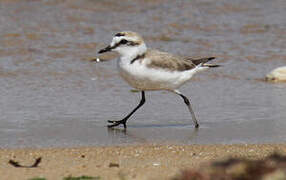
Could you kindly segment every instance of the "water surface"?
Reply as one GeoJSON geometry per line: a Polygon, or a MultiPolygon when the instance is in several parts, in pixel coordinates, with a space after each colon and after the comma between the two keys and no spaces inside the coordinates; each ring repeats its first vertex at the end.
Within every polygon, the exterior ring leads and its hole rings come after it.
{"type": "Polygon", "coordinates": [[[286,64],[286,5],[284,0],[264,1],[229,0],[179,1],[119,1],[109,0],[95,1],[87,0],[79,1],[73,0],[67,1],[1,0],[0,6],[0,147],[46,147],[112,145],[151,143],[203,144],[214,143],[222,144],[241,143],[281,143],[286,141],[286,84],[267,83],[261,80],[272,69],[286,64]],[[224,65],[196,75],[192,81],[181,88],[181,92],[190,98],[196,115],[201,126],[199,130],[195,130],[189,113],[181,98],[168,92],[146,92],[146,103],[128,122],[127,132],[120,130],[107,130],[107,119],[118,120],[134,108],[140,100],[140,93],[132,93],[131,88],[118,76],[115,57],[110,55],[114,60],[98,63],[92,62],[88,59],[98,56],[96,52],[110,42],[112,35],[121,30],[136,31],[143,35],[148,47],[154,48],[182,55],[188,55],[196,57],[217,56],[217,63],[224,65]]]}

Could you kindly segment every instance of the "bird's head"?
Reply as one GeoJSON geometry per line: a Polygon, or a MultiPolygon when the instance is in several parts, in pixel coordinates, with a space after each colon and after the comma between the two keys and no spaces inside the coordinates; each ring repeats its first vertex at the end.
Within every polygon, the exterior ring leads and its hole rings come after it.
{"type": "Polygon", "coordinates": [[[111,42],[108,46],[100,50],[98,53],[103,53],[107,52],[112,51],[118,52],[121,56],[135,56],[140,55],[145,53],[147,49],[143,39],[140,35],[134,32],[128,31],[124,31],[122,32],[116,33],[111,42]]]}

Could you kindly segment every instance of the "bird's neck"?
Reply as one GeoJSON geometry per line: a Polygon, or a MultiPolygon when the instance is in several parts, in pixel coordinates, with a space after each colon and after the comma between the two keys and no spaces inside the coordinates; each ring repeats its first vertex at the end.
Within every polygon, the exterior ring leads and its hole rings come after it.
{"type": "Polygon", "coordinates": [[[120,51],[121,59],[125,61],[130,61],[129,63],[134,59],[135,59],[139,56],[141,56],[145,54],[147,50],[147,48],[145,44],[142,44],[142,45],[132,48],[129,49],[125,51],[121,52],[120,51]]]}

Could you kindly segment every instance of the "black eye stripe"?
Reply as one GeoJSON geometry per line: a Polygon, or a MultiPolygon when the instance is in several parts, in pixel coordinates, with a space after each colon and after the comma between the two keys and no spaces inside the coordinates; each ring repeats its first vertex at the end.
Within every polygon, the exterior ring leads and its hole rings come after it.
{"type": "Polygon", "coordinates": [[[118,43],[121,44],[126,44],[130,46],[135,46],[140,44],[135,42],[134,42],[126,40],[127,39],[123,39],[118,43]]]}
{"type": "Polygon", "coordinates": [[[115,48],[121,45],[125,45],[125,44],[129,46],[135,46],[139,45],[139,43],[126,40],[127,39],[123,39],[117,43],[114,47],[115,48]]]}
{"type": "Polygon", "coordinates": [[[135,42],[129,41],[128,45],[132,46],[136,46],[140,44],[135,42]]]}

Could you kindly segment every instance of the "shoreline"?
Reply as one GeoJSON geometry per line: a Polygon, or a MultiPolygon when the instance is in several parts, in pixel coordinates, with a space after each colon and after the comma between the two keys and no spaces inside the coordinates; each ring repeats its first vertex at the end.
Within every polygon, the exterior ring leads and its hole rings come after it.
{"type": "Polygon", "coordinates": [[[9,149],[0,149],[0,163],[1,161],[0,172],[6,172],[1,174],[1,178],[10,180],[17,179],[28,179],[38,177],[42,177],[48,179],[62,179],[69,176],[84,176],[100,177],[100,179],[169,179],[177,175],[183,170],[187,168],[199,168],[202,164],[207,163],[212,160],[219,160],[230,157],[243,157],[253,159],[260,159],[274,152],[278,152],[282,154],[286,154],[286,144],[243,144],[223,145],[219,144],[207,145],[177,145],[171,144],[167,145],[149,144],[143,144],[141,145],[113,146],[61,148],[31,148],[9,149]],[[33,168],[17,168],[8,163],[10,159],[19,162],[19,164],[30,165],[40,156],[43,160],[39,163],[39,167],[33,168]]]}

